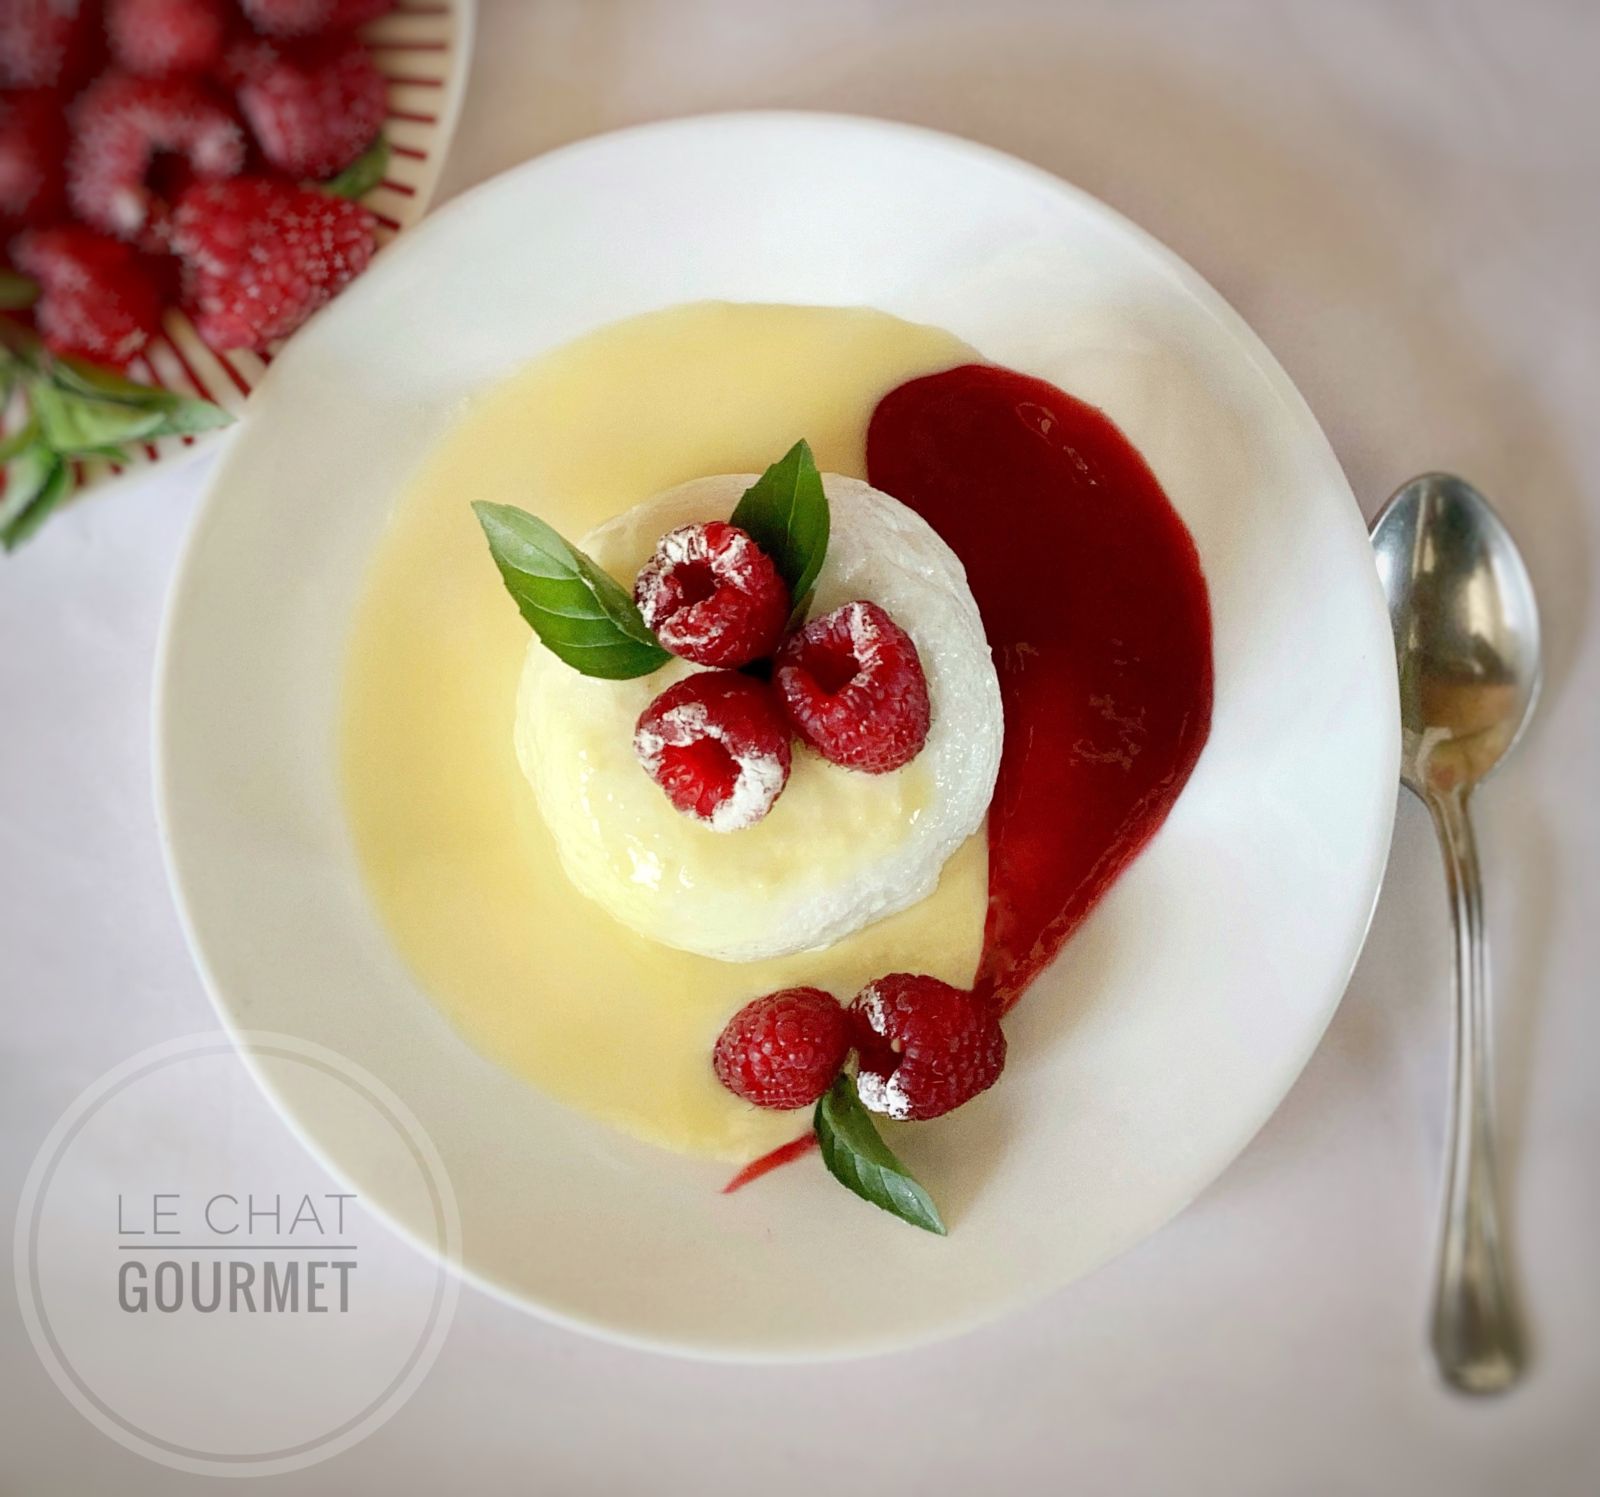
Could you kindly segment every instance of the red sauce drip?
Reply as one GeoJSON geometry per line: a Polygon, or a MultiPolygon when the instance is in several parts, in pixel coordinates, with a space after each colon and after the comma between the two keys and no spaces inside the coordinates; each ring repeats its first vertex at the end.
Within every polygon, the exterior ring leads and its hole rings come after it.
{"type": "Polygon", "coordinates": [[[1005,745],[989,823],[989,905],[978,991],[1006,1010],[1045,966],[1162,823],[1200,756],[1212,719],[1213,673],[1207,592],[1193,540],[1140,455],[1103,413],[1044,382],[993,366],[968,365],[906,383],[881,400],[869,425],[868,480],[922,514],[962,559],[994,652],[1005,714],[1005,745]]]}
{"type": "Polygon", "coordinates": [[[723,1188],[722,1194],[732,1193],[759,1179],[768,1173],[803,1156],[818,1144],[817,1134],[809,1132],[804,1135],[781,1146],[760,1157],[743,1167],[723,1188]]]}

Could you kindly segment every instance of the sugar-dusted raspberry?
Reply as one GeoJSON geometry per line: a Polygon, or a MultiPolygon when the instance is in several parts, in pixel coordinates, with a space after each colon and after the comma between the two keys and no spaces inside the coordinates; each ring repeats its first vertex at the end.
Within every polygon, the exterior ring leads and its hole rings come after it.
{"type": "Polygon", "coordinates": [[[812,1106],[830,1086],[842,1066],[849,1047],[849,1020],[834,997],[812,986],[780,990],[747,1003],[725,1026],[712,1054],[715,1073],[728,1090],[759,1107],[784,1110],[812,1106]]]}
{"type": "Polygon", "coordinates": [[[180,161],[179,174],[203,181],[219,181],[236,175],[244,166],[246,143],[243,129],[230,110],[199,82],[191,79],[146,79],[112,71],[99,78],[72,106],[74,139],[68,162],[68,187],[73,209],[82,220],[103,231],[156,248],[165,237],[164,207],[151,181],[153,167],[170,172],[173,157],[180,161]]]}
{"type": "Polygon", "coordinates": [[[858,1093],[866,1108],[899,1119],[925,1121],[953,1110],[991,1086],[1003,1071],[1007,1045],[996,1014],[970,994],[929,976],[896,972],[868,984],[851,1003],[852,1039],[859,1054],[858,1093]]]}
{"type": "Polygon", "coordinates": [[[192,188],[181,198],[173,217],[173,247],[183,261],[184,295],[201,337],[214,349],[252,348],[258,350],[287,335],[366,267],[375,247],[373,216],[355,203],[274,179],[240,178],[229,182],[192,188]]]}
{"type": "Polygon", "coordinates": [[[129,72],[149,77],[163,77],[207,71],[220,61],[230,19],[224,0],[105,0],[105,30],[114,62],[129,72]]]}
{"type": "Polygon", "coordinates": [[[238,104],[266,162],[289,176],[316,179],[331,177],[360,155],[380,132],[387,112],[386,85],[366,46],[354,35],[342,35],[300,42],[276,43],[256,38],[229,49],[227,71],[236,84],[238,104]]]}
{"type": "Polygon", "coordinates": [[[645,620],[668,651],[700,664],[734,669],[771,654],[778,644],[790,612],[789,593],[773,562],[744,530],[723,521],[680,526],[662,537],[651,560],[638,573],[633,594],[645,620]]]}
{"type": "Polygon", "coordinates": [[[59,96],[49,89],[0,94],[0,235],[13,226],[50,223],[64,211],[67,129],[59,96]]]}
{"type": "Polygon", "coordinates": [[[882,773],[902,767],[916,757],[926,742],[932,715],[926,678],[914,643],[877,603],[849,602],[787,638],[777,656],[773,683],[799,736],[832,763],[870,773],[882,773]]]}
{"type": "Polygon", "coordinates": [[[71,88],[90,77],[101,56],[98,0],[0,0],[0,89],[71,88]]]}
{"type": "Polygon", "coordinates": [[[287,36],[303,36],[345,30],[368,23],[389,13],[394,7],[394,0],[241,0],[241,7],[254,28],[264,35],[287,36]]]}
{"type": "Polygon", "coordinates": [[[34,316],[40,334],[52,350],[120,366],[137,354],[160,325],[161,303],[157,283],[146,260],[130,245],[77,224],[25,232],[15,243],[13,253],[18,267],[36,280],[41,288],[34,316]]]}
{"type": "Polygon", "coordinates": [[[790,731],[768,685],[735,672],[707,671],[691,676],[662,692],[639,718],[634,739],[635,752],[647,773],[660,785],[675,808],[721,833],[749,828],[766,816],[786,785],[791,765],[790,731]]]}

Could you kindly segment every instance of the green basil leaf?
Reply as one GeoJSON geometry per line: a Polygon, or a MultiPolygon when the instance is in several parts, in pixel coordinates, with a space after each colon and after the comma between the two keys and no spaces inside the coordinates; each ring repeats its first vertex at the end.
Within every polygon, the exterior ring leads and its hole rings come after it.
{"type": "Polygon", "coordinates": [[[88,397],[144,409],[165,409],[169,403],[179,397],[164,389],[130,380],[117,371],[71,356],[58,356],[52,360],[51,375],[54,383],[63,390],[88,397]]]}
{"type": "Polygon", "coordinates": [[[223,408],[207,400],[186,396],[174,391],[129,380],[116,371],[75,358],[58,356],[53,362],[51,373],[53,384],[66,392],[86,399],[162,414],[160,423],[141,435],[149,438],[197,433],[230,425],[236,418],[223,408]]]}
{"type": "Polygon", "coordinates": [[[32,383],[33,406],[44,439],[56,452],[64,455],[87,453],[154,435],[167,418],[161,409],[145,409],[83,395],[59,387],[52,381],[40,378],[32,383]]]}
{"type": "Polygon", "coordinates": [[[12,319],[0,316],[0,344],[9,356],[25,367],[31,369],[35,368],[43,357],[42,345],[36,334],[30,329],[12,319]]]}
{"type": "Polygon", "coordinates": [[[169,403],[161,407],[161,420],[154,430],[145,435],[151,439],[169,436],[196,434],[233,425],[236,417],[219,405],[202,399],[173,395],[169,403]]]}
{"type": "Polygon", "coordinates": [[[917,1227],[943,1237],[947,1230],[931,1198],[879,1136],[869,1111],[860,1103],[854,1079],[847,1073],[841,1073],[817,1104],[813,1121],[824,1163],[831,1174],[855,1194],[917,1227]]]}
{"type": "MultiPolygon", "coordinates": [[[[14,450],[7,442],[5,477],[5,488],[0,494],[0,530],[9,525],[38,497],[58,462],[56,456],[35,436],[14,450]]],[[[37,429],[31,427],[18,436],[26,436],[37,429]]]]}
{"type": "Polygon", "coordinates": [[[17,455],[6,468],[6,488],[0,499],[0,546],[9,553],[36,531],[48,516],[71,491],[74,481],[71,466],[41,443],[37,443],[17,455]]]}
{"type": "Polygon", "coordinates": [[[39,294],[39,287],[33,280],[0,266],[0,310],[19,310],[30,306],[36,301],[39,294]]]}
{"type": "Polygon", "coordinates": [[[671,658],[648,628],[629,594],[611,577],[544,522],[516,507],[479,501],[473,505],[503,579],[520,612],[545,645],[562,660],[585,675],[609,679],[628,679],[652,673],[671,658]]]}
{"type": "MultiPolygon", "coordinates": [[[[8,437],[0,441],[0,466],[9,463],[13,458],[38,442],[38,427],[36,422],[30,418],[26,424],[8,437]]],[[[3,382],[3,372],[0,372],[0,382],[3,382]]]]}
{"type": "Polygon", "coordinates": [[[789,587],[793,605],[792,621],[799,622],[809,604],[810,594],[825,560],[830,528],[830,513],[825,491],[808,443],[801,439],[782,459],[770,466],[740,500],[731,517],[731,523],[746,531],[772,560],[789,587]]]}
{"type": "Polygon", "coordinates": [[[379,134],[365,152],[335,176],[320,184],[322,191],[349,199],[359,199],[379,185],[386,174],[391,156],[391,148],[386,136],[379,134]]]}

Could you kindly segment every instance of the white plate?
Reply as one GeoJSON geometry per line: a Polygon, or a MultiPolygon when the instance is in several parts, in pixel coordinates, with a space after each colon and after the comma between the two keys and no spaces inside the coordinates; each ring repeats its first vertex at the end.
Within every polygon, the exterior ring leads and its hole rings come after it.
{"type": "MultiPolygon", "coordinates": [[[[157,709],[160,800],[173,879],[198,961],[226,1023],[285,1032],[341,1051],[393,1087],[434,1137],[459,1195],[470,1278],[552,1318],[642,1344],[715,1356],[788,1359],[885,1349],[957,1331],[1063,1285],[1160,1226],[1218,1174],[1273,1110],[1320,1038],[1362,944],[1386,858],[1396,794],[1399,732],[1389,629],[1361,517],[1324,436],[1283,371],[1222,299],[1171,254],[1091,198],[1026,165],[968,143],[896,125],[835,117],[756,114],[685,119],[564,148],[477,189],[410,233],[274,364],[214,480],[170,603],[157,709]],[[699,298],[869,305],[952,330],[998,362],[1047,378],[1105,408],[1145,455],[1195,535],[1212,594],[1217,674],[1215,726],[1199,766],[1162,832],[1007,1022],[1013,1061],[996,1091],[917,1138],[917,1161],[953,1224],[949,1239],[930,1238],[846,1196],[813,1162],[724,1198],[725,1167],[660,1153],[572,1114],[480,1059],[441,1018],[384,937],[356,872],[335,782],[335,719],[346,638],[364,569],[407,475],[475,393],[545,349],[619,317],[699,298]]],[[[385,1193],[357,1143],[327,1129],[306,1097],[279,1094],[286,1115],[335,1169],[381,1206],[385,1193]]]]}
{"type": "MultiPolygon", "coordinates": [[[[392,13],[360,30],[388,84],[388,113],[383,130],[393,149],[384,180],[361,200],[378,218],[377,237],[380,249],[422,217],[433,195],[460,112],[471,51],[477,0],[398,0],[392,13]]],[[[199,395],[240,416],[275,354],[263,356],[247,350],[215,354],[199,338],[186,314],[170,308],[164,316],[162,329],[130,371],[137,379],[188,395],[199,395]]],[[[225,434],[220,430],[193,437],[172,437],[133,448],[131,465],[93,461],[79,465],[80,488],[101,487],[158,461],[174,463],[206,448],[225,434]]]]}

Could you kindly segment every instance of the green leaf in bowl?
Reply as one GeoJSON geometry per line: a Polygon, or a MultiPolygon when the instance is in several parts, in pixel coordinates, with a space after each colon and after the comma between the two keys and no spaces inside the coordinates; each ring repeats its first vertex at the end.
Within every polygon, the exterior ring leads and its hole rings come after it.
{"type": "Polygon", "coordinates": [[[156,435],[167,417],[161,409],[135,406],[76,393],[46,379],[38,379],[31,390],[34,411],[45,443],[62,455],[89,453],[156,435]]]}
{"type": "Polygon", "coordinates": [[[831,1174],[855,1194],[915,1226],[940,1236],[946,1235],[946,1228],[931,1198],[879,1136],[870,1113],[860,1102],[853,1076],[842,1072],[817,1104],[813,1121],[824,1163],[831,1174]]]}
{"type": "MultiPolygon", "coordinates": [[[[9,464],[13,458],[39,443],[39,435],[37,422],[30,418],[26,424],[9,435],[0,440],[0,465],[9,464]]],[[[4,381],[4,372],[0,370],[0,386],[4,381]]]]}
{"type": "Polygon", "coordinates": [[[0,266],[0,310],[19,310],[30,306],[38,299],[39,287],[33,280],[0,266]]]}
{"type": "Polygon", "coordinates": [[[162,388],[133,381],[115,370],[72,356],[57,355],[52,361],[50,373],[55,384],[64,390],[84,396],[145,409],[164,408],[175,396],[162,388]]]}
{"type": "Polygon", "coordinates": [[[50,514],[71,491],[74,481],[71,466],[41,441],[35,441],[11,456],[5,470],[6,486],[0,497],[0,546],[8,553],[33,534],[50,514]]]}
{"type": "Polygon", "coordinates": [[[227,426],[235,419],[229,411],[209,401],[129,380],[119,372],[75,358],[57,356],[51,367],[52,382],[62,391],[90,401],[161,413],[162,420],[151,431],[140,434],[152,437],[194,434],[227,426]]]}
{"type": "Polygon", "coordinates": [[[381,133],[364,152],[334,177],[320,184],[322,191],[350,199],[359,199],[379,185],[386,174],[391,156],[391,145],[381,133]]]}
{"type": "Polygon", "coordinates": [[[671,658],[645,623],[630,595],[588,556],[564,540],[551,526],[519,508],[480,501],[473,505],[503,579],[520,612],[545,645],[562,660],[585,675],[609,679],[628,679],[652,673],[671,658]]]}
{"type": "Polygon", "coordinates": [[[793,603],[792,622],[802,619],[826,555],[830,529],[830,514],[826,494],[809,445],[802,439],[781,459],[769,467],[743,495],[730,518],[731,523],[747,532],[773,561],[790,590],[793,603]]]}

